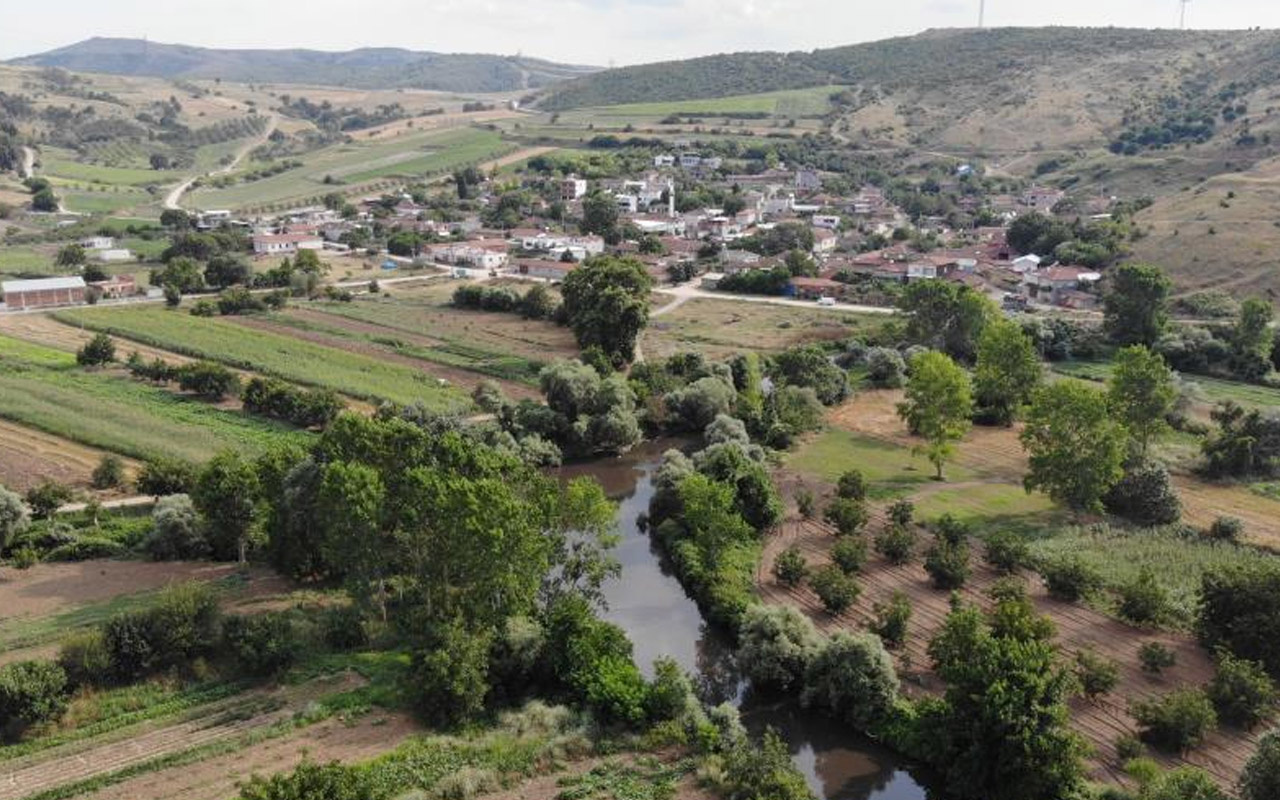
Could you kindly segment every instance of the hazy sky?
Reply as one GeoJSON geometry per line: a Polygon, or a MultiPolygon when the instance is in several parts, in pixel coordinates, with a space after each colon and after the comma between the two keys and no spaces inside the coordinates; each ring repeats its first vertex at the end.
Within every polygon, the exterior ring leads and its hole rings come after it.
{"type": "MultiPolygon", "coordinates": [[[[914,33],[930,27],[975,26],[979,0],[179,0],[60,0],[51,3],[29,2],[0,15],[0,59],[32,54],[94,36],[147,37],[154,41],[221,47],[304,47],[335,50],[366,46],[393,46],[445,52],[523,53],[561,61],[602,65],[636,63],[739,50],[805,50],[914,33]]],[[[1179,0],[987,0],[988,25],[1059,25],[1176,27],[1179,0]]],[[[1213,28],[1280,27],[1280,3],[1275,0],[1193,0],[1188,9],[1188,27],[1213,28]]],[[[17,5],[19,0],[0,0],[0,5],[17,5]]]]}

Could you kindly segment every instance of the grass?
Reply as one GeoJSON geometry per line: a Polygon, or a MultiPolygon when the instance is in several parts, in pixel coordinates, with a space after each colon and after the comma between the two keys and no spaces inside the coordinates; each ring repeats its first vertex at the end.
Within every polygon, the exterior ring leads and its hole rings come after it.
{"type": "Polygon", "coordinates": [[[715,98],[665,102],[637,103],[597,107],[577,112],[600,117],[634,117],[699,114],[704,112],[706,116],[729,113],[764,113],[773,116],[792,117],[824,115],[830,108],[830,95],[839,91],[840,87],[823,86],[811,88],[715,98]]]}
{"type": "Polygon", "coordinates": [[[67,368],[63,352],[28,344],[23,346],[24,359],[44,360],[44,367],[21,362],[0,352],[0,417],[87,445],[142,459],[163,455],[201,462],[220,450],[234,449],[246,454],[260,453],[281,442],[306,443],[307,433],[237,411],[226,410],[134,380],[119,372],[87,371],[67,368]]]}
{"type": "Polygon", "coordinates": [[[2,245],[0,249],[0,273],[7,275],[52,275],[61,274],[61,268],[56,267],[52,255],[40,251],[32,247],[2,245]]]}
{"type": "Polygon", "coordinates": [[[69,211],[88,214],[112,214],[124,209],[134,208],[140,204],[151,202],[152,198],[149,194],[135,191],[107,192],[66,191],[61,194],[64,207],[69,211]]]}
{"type": "Polygon", "coordinates": [[[372,400],[383,399],[405,404],[421,402],[428,408],[441,411],[460,411],[470,407],[467,398],[455,389],[443,386],[429,375],[412,368],[270,332],[249,330],[224,319],[198,317],[161,308],[132,308],[76,310],[57,313],[57,319],[189,356],[210,359],[232,366],[279,377],[300,384],[328,388],[353,397],[372,400]]]}
{"type": "Polygon", "coordinates": [[[82,163],[60,155],[50,155],[48,150],[42,158],[42,174],[74,181],[121,186],[145,186],[151,184],[161,185],[178,181],[184,173],[180,171],[158,171],[147,169],[106,166],[82,163]]]}
{"type": "Polygon", "coordinates": [[[5,336],[0,336],[0,365],[11,364],[18,362],[29,365],[55,369],[70,368],[76,366],[76,356],[72,353],[5,336]]]}
{"type": "MultiPolygon", "coordinates": [[[[1184,374],[1185,381],[1196,388],[1203,399],[1211,404],[1232,400],[1244,406],[1269,408],[1280,405],[1280,389],[1191,374],[1184,374]]],[[[1061,374],[1093,382],[1103,382],[1110,378],[1113,366],[1111,362],[1089,361],[1072,361],[1052,364],[1053,370],[1061,374]]]]}
{"type": "Polygon", "coordinates": [[[1044,522],[1046,518],[1058,512],[1057,508],[1043,493],[1026,493],[1022,487],[1004,483],[993,483],[954,489],[946,489],[928,494],[916,502],[916,516],[925,522],[949,513],[961,520],[975,523],[982,529],[1002,529],[1010,527],[1023,527],[1044,522]]]}
{"type": "MultiPolygon", "coordinates": [[[[1152,570],[1169,592],[1173,621],[1177,627],[1187,627],[1194,620],[1202,574],[1213,569],[1254,565],[1261,560],[1276,558],[1254,549],[1226,543],[1216,543],[1183,533],[1178,528],[1138,530],[1099,525],[1086,528],[1042,529],[1040,537],[1030,543],[1032,555],[1038,559],[1077,557],[1098,571],[1108,588],[1117,589],[1135,580],[1144,567],[1152,570]]],[[[1094,600],[1110,611],[1106,597],[1094,600]]]]}
{"type": "MultiPolygon", "coordinates": [[[[833,484],[843,472],[859,468],[874,488],[890,492],[932,483],[934,468],[923,456],[912,455],[911,449],[840,429],[829,429],[806,441],[788,460],[788,468],[833,484]]],[[[972,471],[958,464],[949,464],[944,471],[948,481],[957,482],[971,480],[974,475],[972,471]]]]}

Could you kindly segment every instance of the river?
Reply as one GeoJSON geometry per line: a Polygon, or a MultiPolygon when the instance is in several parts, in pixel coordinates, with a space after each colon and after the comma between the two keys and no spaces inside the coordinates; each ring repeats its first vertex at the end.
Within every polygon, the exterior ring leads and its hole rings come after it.
{"type": "Polygon", "coordinates": [[[793,703],[764,703],[755,698],[738,674],[727,638],[704,622],[695,603],[687,596],[654,543],[636,524],[638,514],[646,511],[654,490],[653,481],[664,451],[680,442],[650,442],[619,459],[568,466],[560,471],[565,478],[592,475],[618,503],[621,541],[615,553],[623,567],[622,576],[604,587],[609,607],[604,616],[624,629],[632,640],[637,663],[648,673],[655,658],[666,654],[698,678],[707,698],[713,702],[731,701],[738,706],[748,727],[757,733],[772,725],[789,743],[795,763],[817,796],[826,800],[926,800],[932,796],[922,777],[899,756],[823,716],[803,710],[793,703]]]}

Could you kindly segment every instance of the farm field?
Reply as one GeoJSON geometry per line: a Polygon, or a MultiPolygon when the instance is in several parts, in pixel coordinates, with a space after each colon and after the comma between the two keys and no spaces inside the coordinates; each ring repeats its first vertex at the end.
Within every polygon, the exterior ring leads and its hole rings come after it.
{"type": "Polygon", "coordinates": [[[845,339],[883,324],[885,317],[758,303],[746,304],[729,300],[694,298],[667,313],[652,319],[642,338],[642,345],[647,358],[660,358],[690,350],[702,352],[710,360],[719,360],[747,350],[765,353],[777,352],[801,344],[845,339]]]}
{"type": "Polygon", "coordinates": [[[837,86],[818,87],[715,98],[666,102],[640,103],[596,107],[562,113],[561,120],[571,120],[578,114],[600,117],[646,117],[675,115],[702,115],[755,113],[781,117],[821,116],[831,109],[830,96],[841,89],[837,86]]]}
{"type": "MultiPolygon", "coordinates": [[[[46,481],[54,481],[79,489],[88,489],[93,469],[98,466],[106,451],[82,445],[64,438],[51,435],[42,431],[0,420],[0,484],[14,491],[24,492],[46,481]]],[[[126,461],[126,469],[133,471],[137,465],[126,461]]]]}
{"type": "Polygon", "coordinates": [[[304,166],[264,179],[223,188],[198,188],[186,200],[193,207],[238,209],[305,200],[328,191],[343,190],[342,185],[353,185],[391,176],[420,177],[446,172],[461,166],[482,162],[511,148],[497,133],[473,128],[456,129],[407,134],[393,138],[336,145],[306,155],[304,166]],[[339,183],[335,185],[325,183],[326,176],[339,183]]]}
{"type": "MultiPolygon", "coordinates": [[[[1211,406],[1227,401],[1234,401],[1246,407],[1274,407],[1280,405],[1280,389],[1219,379],[1200,375],[1186,374],[1183,379],[1195,386],[1204,404],[1211,406]]],[[[1112,367],[1110,362],[1066,362],[1052,365],[1053,372],[1094,382],[1105,382],[1110,376],[1112,367]]]]}
{"type": "Polygon", "coordinates": [[[270,331],[258,331],[247,337],[243,326],[223,318],[202,318],[161,308],[108,308],[59,312],[55,317],[68,324],[90,328],[187,356],[212,359],[236,367],[278,377],[300,384],[323,387],[360,399],[383,399],[406,404],[418,402],[439,411],[465,411],[470,401],[458,390],[441,385],[425,371],[400,364],[270,331]]]}
{"type": "MultiPolygon", "coordinates": [[[[67,366],[42,366],[10,357],[0,359],[0,418],[91,447],[141,459],[161,454],[200,462],[222,449],[236,449],[245,453],[259,453],[278,442],[305,442],[307,433],[239,412],[219,408],[129,378],[122,370],[84,371],[67,366]]],[[[49,361],[64,357],[50,350],[42,359],[49,361]]],[[[23,351],[40,352],[43,348],[23,343],[23,351]]]]}

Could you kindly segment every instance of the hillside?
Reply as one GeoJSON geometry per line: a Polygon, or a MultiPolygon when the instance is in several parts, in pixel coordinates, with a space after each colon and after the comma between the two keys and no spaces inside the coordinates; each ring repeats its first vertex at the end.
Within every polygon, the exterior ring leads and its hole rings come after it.
{"type": "Polygon", "coordinates": [[[243,82],[305,83],[360,88],[409,88],[461,92],[505,92],[538,88],[592,72],[592,68],[557,64],[530,58],[475,54],[441,54],[390,48],[365,48],[341,53],[299,49],[253,50],[214,49],[117,38],[94,38],[61,48],[7,62],[19,66],[54,67],[75,71],[179,79],[218,79],[243,82]]]}

